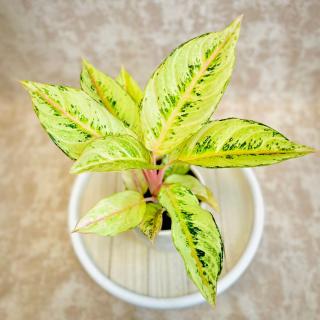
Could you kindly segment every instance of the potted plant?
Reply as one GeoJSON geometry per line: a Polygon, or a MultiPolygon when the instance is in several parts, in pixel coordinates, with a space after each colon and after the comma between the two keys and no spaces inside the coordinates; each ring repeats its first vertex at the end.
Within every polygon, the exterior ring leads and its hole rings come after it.
{"type": "Polygon", "coordinates": [[[79,222],[73,231],[84,233],[93,233],[103,236],[113,236],[137,227],[149,240],[155,240],[164,220],[170,219],[173,243],[182,257],[189,276],[209,303],[215,305],[216,285],[223,263],[223,241],[212,214],[200,205],[204,201],[217,210],[218,205],[211,191],[199,181],[194,171],[190,170],[191,165],[212,168],[252,167],[271,164],[312,153],[314,149],[291,141],[277,131],[263,124],[250,120],[232,118],[217,120],[211,118],[230,80],[235,60],[235,49],[239,34],[241,17],[237,17],[225,30],[201,35],[177,47],[157,68],[143,91],[124,68],[115,80],[96,69],[84,60],[80,79],[81,89],[26,81],[21,82],[31,95],[34,109],[42,125],[56,145],[69,157],[75,161],[70,173],[121,171],[127,189],[100,200],[79,222]]]}

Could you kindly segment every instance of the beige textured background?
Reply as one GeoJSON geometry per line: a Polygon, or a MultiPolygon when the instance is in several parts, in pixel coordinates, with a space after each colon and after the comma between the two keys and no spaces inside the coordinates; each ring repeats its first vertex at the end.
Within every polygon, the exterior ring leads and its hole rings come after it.
{"type": "Polygon", "coordinates": [[[241,12],[245,15],[238,50],[238,61],[232,82],[220,106],[217,117],[236,116],[249,118],[265,122],[299,142],[320,148],[320,111],[319,64],[320,48],[319,1],[147,1],[32,1],[0,0],[0,105],[1,181],[0,244],[0,319],[245,319],[319,319],[320,309],[320,158],[314,155],[273,166],[255,169],[263,188],[267,214],[263,241],[254,262],[238,283],[218,299],[214,312],[206,305],[180,311],[152,311],[131,306],[105,293],[83,271],[73,253],[66,228],[68,196],[74,178],[67,173],[71,163],[49,140],[40,127],[31,107],[30,100],[16,81],[22,79],[77,85],[79,74],[81,57],[85,57],[110,74],[115,75],[123,63],[142,85],[160,61],[179,43],[201,33],[222,28],[241,12]]]}

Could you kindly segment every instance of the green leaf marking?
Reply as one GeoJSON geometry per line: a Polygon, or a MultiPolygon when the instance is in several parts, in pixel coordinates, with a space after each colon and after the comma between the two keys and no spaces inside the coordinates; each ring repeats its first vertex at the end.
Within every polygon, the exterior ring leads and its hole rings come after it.
{"type": "Polygon", "coordinates": [[[214,121],[206,125],[193,136],[183,144],[171,155],[172,159],[199,166],[216,168],[237,167],[251,167],[263,165],[269,165],[293,158],[302,156],[315,151],[314,149],[291,141],[275,130],[263,124],[249,120],[231,118],[218,121],[214,121]]]}
{"type": "Polygon", "coordinates": [[[67,155],[72,159],[77,159],[83,151],[87,144],[97,138],[100,138],[108,134],[134,134],[129,130],[116,118],[111,114],[102,106],[82,91],[74,88],[58,85],[52,85],[39,83],[28,81],[22,81],[23,85],[28,91],[32,99],[34,109],[42,125],[56,145],[67,155]]]}
{"type": "Polygon", "coordinates": [[[186,175],[175,174],[171,175],[165,179],[165,183],[170,184],[178,183],[182,185],[191,190],[192,193],[199,199],[203,201],[208,203],[211,207],[217,211],[219,211],[219,206],[210,189],[202,184],[201,183],[198,179],[190,175],[186,175]]]}
{"type": "Polygon", "coordinates": [[[187,42],[175,49],[153,74],[146,87],[142,103],[141,118],[144,134],[146,147],[158,155],[162,155],[170,152],[187,138],[200,129],[201,125],[207,121],[215,110],[230,80],[235,60],[235,47],[239,35],[241,16],[228,27],[224,31],[204,34],[187,42]]]}
{"type": "MultiPolygon", "coordinates": [[[[190,165],[189,164],[181,163],[183,162],[179,163],[176,162],[168,166],[165,170],[164,174],[164,178],[166,178],[171,175],[174,174],[183,174],[181,175],[188,173],[190,169],[190,165]]],[[[166,161],[162,163],[165,164],[166,164],[166,161]]],[[[168,161],[169,161],[169,156],[168,159],[167,157],[168,161]]]]}
{"type": "Polygon", "coordinates": [[[212,305],[215,305],[216,289],[217,280],[222,268],[223,254],[223,245],[218,228],[210,212],[202,209],[195,195],[187,188],[179,184],[173,184],[171,185],[163,185],[159,194],[159,201],[168,211],[172,220],[172,225],[171,229],[174,244],[184,260],[185,266],[190,277],[208,302],[212,305]]]}
{"type": "Polygon", "coordinates": [[[130,128],[132,130],[139,136],[141,136],[141,128],[138,105],[134,101],[127,92],[123,89],[119,83],[95,68],[87,62],[83,60],[83,67],[80,78],[81,88],[89,95],[98,102],[104,105],[107,110],[123,122],[125,126],[130,128]]]}
{"type": "Polygon", "coordinates": [[[101,172],[110,171],[117,171],[130,169],[145,168],[151,169],[155,167],[151,162],[150,152],[136,139],[128,135],[124,135],[120,136],[107,136],[103,138],[95,140],[87,146],[80,157],[74,164],[71,169],[71,173],[79,173],[87,171],[101,172]]]}
{"type": "Polygon", "coordinates": [[[162,223],[162,214],[164,210],[162,206],[160,204],[152,203],[148,203],[146,206],[146,210],[142,221],[139,226],[139,228],[152,242],[161,229],[162,223]]]}

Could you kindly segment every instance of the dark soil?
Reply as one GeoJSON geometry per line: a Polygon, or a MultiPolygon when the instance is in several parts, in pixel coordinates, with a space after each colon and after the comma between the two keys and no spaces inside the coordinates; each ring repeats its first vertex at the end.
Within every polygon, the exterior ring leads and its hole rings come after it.
{"type": "Polygon", "coordinates": [[[148,198],[153,196],[152,195],[150,191],[149,192],[149,188],[144,194],[144,196],[143,194],[144,198],[148,198]]]}
{"type": "Polygon", "coordinates": [[[171,219],[168,215],[166,210],[163,214],[163,220],[161,230],[170,230],[171,228],[171,219]]]}

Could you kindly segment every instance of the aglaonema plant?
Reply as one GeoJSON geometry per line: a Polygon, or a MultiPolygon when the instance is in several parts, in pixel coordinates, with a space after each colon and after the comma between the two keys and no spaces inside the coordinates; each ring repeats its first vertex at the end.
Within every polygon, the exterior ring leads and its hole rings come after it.
{"type": "Polygon", "coordinates": [[[182,257],[189,276],[209,303],[215,305],[217,279],[222,269],[223,255],[223,244],[221,236],[212,214],[201,206],[201,201],[207,202],[216,210],[217,204],[211,191],[190,174],[190,165],[212,168],[252,167],[271,164],[312,153],[314,149],[288,140],[284,135],[265,125],[254,121],[234,118],[215,120],[211,118],[230,80],[235,60],[235,47],[238,39],[241,21],[241,16],[222,31],[203,34],[179,46],[163,61],[150,78],[143,92],[127,71],[123,67],[117,79],[113,79],[84,60],[80,80],[81,89],[62,86],[22,81],[32,98],[34,109],[42,125],[56,145],[71,159],[76,160],[71,169],[71,173],[121,171],[126,190],[102,199],[81,219],[75,228],[77,232],[97,234],[103,236],[113,236],[133,228],[137,227],[152,241],[161,229],[163,214],[167,213],[171,220],[172,239],[176,248],[182,257]]]}

